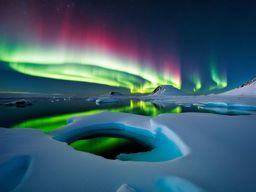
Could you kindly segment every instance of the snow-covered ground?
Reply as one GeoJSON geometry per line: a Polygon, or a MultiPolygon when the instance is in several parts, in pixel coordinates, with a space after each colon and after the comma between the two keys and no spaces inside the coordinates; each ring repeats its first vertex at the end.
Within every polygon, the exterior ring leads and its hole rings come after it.
{"type": "Polygon", "coordinates": [[[103,96],[88,98],[88,101],[100,103],[114,102],[118,102],[123,100],[127,100],[131,99],[138,100],[148,101],[161,104],[172,103],[189,103],[212,102],[234,103],[245,104],[249,104],[256,105],[256,80],[252,80],[237,88],[223,93],[218,94],[204,95],[199,96],[187,95],[183,92],[177,89],[170,86],[160,86],[155,89],[151,94],[141,95],[113,95],[103,96]]]}
{"type": "Polygon", "coordinates": [[[241,95],[239,96],[250,95],[255,96],[256,94],[256,79],[254,79],[245,83],[239,87],[223,93],[220,95],[235,96],[241,95]]]}
{"type": "MultiPolygon", "coordinates": [[[[49,134],[45,134],[38,130],[30,129],[0,129],[0,155],[0,183],[1,191],[8,191],[8,189],[15,189],[15,191],[100,191],[150,191],[163,192],[167,191],[178,192],[213,191],[233,192],[256,191],[255,179],[256,171],[255,165],[256,159],[255,147],[256,143],[255,136],[256,115],[228,116],[212,114],[196,113],[166,114],[153,118],[130,114],[109,112],[85,117],[71,118],[68,125],[49,134]],[[103,133],[107,123],[117,124],[112,130],[106,130],[126,136],[135,137],[154,146],[152,151],[139,154],[121,155],[119,159],[125,158],[130,161],[109,160],[99,156],[74,150],[66,143],[87,133],[96,128],[103,133]],[[161,158],[156,152],[159,148],[165,154],[172,153],[175,148],[180,150],[182,155],[171,158],[167,161],[150,162],[151,157],[161,158]],[[167,143],[171,141],[171,146],[167,143]]],[[[148,99],[162,105],[174,102],[181,103],[194,103],[216,107],[223,107],[232,106],[242,110],[247,110],[256,105],[255,97],[245,97],[210,96],[190,97],[192,96],[156,98],[143,96],[148,99]]]]}

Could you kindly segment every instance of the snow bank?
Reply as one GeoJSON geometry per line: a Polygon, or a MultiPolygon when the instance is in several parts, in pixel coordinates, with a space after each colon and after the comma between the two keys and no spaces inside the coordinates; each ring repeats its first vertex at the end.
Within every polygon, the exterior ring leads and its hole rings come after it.
{"type": "Polygon", "coordinates": [[[0,191],[2,192],[6,192],[14,190],[20,184],[24,178],[29,167],[31,163],[31,157],[27,155],[25,155],[21,156],[15,157],[2,164],[0,167],[0,191]]]}
{"type": "MultiPolygon", "coordinates": [[[[50,191],[73,191],[82,192],[86,191],[101,192],[110,192],[117,191],[124,183],[137,191],[145,192],[150,191],[160,192],[177,189],[180,192],[189,192],[200,191],[201,188],[211,192],[225,192],[230,191],[235,192],[252,191],[256,191],[255,180],[256,171],[255,167],[256,157],[255,151],[256,119],[256,115],[242,116],[224,116],[212,114],[190,113],[183,113],[181,114],[164,114],[152,119],[155,125],[162,125],[167,128],[180,137],[190,149],[189,155],[171,161],[159,162],[155,163],[149,162],[128,161],[110,160],[91,154],[74,150],[64,142],[53,139],[52,136],[35,129],[10,129],[0,128],[0,167],[6,167],[8,161],[15,158],[25,156],[29,156],[33,161],[17,186],[13,185],[16,192],[31,191],[41,192],[50,191]]],[[[65,126],[60,132],[53,133],[53,136],[61,136],[60,138],[70,138],[68,131],[68,126],[75,129],[77,133],[88,128],[83,128],[82,124],[90,125],[94,125],[98,123],[108,123],[107,119],[103,116],[91,116],[90,118],[82,119],[74,118],[70,120],[70,125],[65,126]],[[76,129],[73,125],[79,125],[80,127],[76,129]]],[[[138,128],[148,128],[143,125],[150,125],[149,118],[127,114],[121,115],[117,114],[118,118],[110,117],[123,125],[138,128]],[[133,123],[129,123],[132,119],[133,123]]],[[[9,180],[7,176],[1,168],[0,170],[2,176],[0,182],[9,180]]],[[[154,131],[157,126],[151,126],[151,129],[142,133],[148,134],[152,131],[154,136],[154,131]]],[[[255,101],[247,101],[241,100],[241,102],[251,104],[255,101]]],[[[202,98],[197,101],[207,101],[202,98]]],[[[217,99],[213,101],[222,101],[217,99]]],[[[228,101],[233,100],[228,98],[228,101]]],[[[124,186],[125,189],[129,188],[124,186]]]]}
{"type": "Polygon", "coordinates": [[[246,83],[239,87],[226,92],[220,94],[220,95],[233,96],[239,96],[237,95],[243,96],[247,96],[245,95],[252,96],[256,96],[256,79],[255,79],[253,80],[252,80],[247,83],[246,83]]]}
{"type": "Polygon", "coordinates": [[[77,117],[70,119],[68,125],[51,133],[54,139],[64,142],[70,143],[78,139],[93,136],[102,135],[119,136],[133,139],[152,147],[152,151],[142,152],[138,153],[124,154],[117,155],[117,159],[123,160],[138,161],[147,161],[152,162],[161,161],[165,161],[173,159],[187,155],[189,153],[189,149],[175,133],[165,126],[155,122],[155,121],[147,117],[130,114],[120,113],[104,112],[91,116],[81,117],[77,117]]]}

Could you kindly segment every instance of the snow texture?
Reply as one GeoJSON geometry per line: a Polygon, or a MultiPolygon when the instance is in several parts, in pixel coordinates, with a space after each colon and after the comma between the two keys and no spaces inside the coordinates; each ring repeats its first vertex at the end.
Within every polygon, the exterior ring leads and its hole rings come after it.
{"type": "Polygon", "coordinates": [[[184,95],[184,92],[183,92],[176,88],[172,86],[168,85],[161,85],[163,86],[158,86],[152,93],[152,95],[157,96],[167,96],[165,95],[171,96],[184,95]]]}
{"type": "Polygon", "coordinates": [[[15,157],[2,164],[0,167],[0,190],[1,192],[5,192],[10,191],[16,188],[22,181],[25,176],[28,169],[31,163],[31,158],[28,156],[24,156],[26,155],[22,156],[15,157]]]}
{"type": "Polygon", "coordinates": [[[51,133],[54,139],[65,142],[70,143],[80,138],[83,138],[91,136],[104,135],[119,136],[127,138],[131,138],[147,145],[151,146],[153,149],[150,151],[138,153],[125,154],[121,154],[116,157],[121,160],[158,162],[156,161],[165,161],[173,159],[187,155],[189,151],[188,147],[184,143],[173,131],[165,126],[155,122],[154,120],[148,117],[140,116],[132,114],[128,115],[124,113],[118,113],[104,112],[91,116],[81,117],[77,117],[70,119],[68,125],[51,133]]]}
{"type": "Polygon", "coordinates": [[[236,96],[241,95],[256,96],[256,79],[254,79],[252,80],[248,82],[247,82],[239,87],[229,91],[222,93],[221,94],[221,95],[225,95],[229,96],[236,95],[236,96]]]}
{"type": "Polygon", "coordinates": [[[132,187],[127,184],[124,184],[119,187],[121,188],[117,188],[119,189],[115,192],[136,192],[136,190],[132,188],[132,187]]]}
{"type": "MultiPolygon", "coordinates": [[[[110,192],[117,191],[124,183],[136,190],[142,192],[151,191],[160,192],[167,191],[192,192],[205,190],[211,192],[225,192],[230,191],[235,192],[256,191],[255,180],[256,170],[255,166],[256,158],[255,148],[256,122],[256,115],[232,116],[198,113],[164,114],[154,118],[145,117],[137,115],[117,113],[104,113],[88,117],[71,118],[68,125],[48,135],[38,130],[32,129],[0,129],[0,163],[1,189],[7,190],[12,189],[17,192],[44,191],[52,192],[57,191],[77,191],[110,192]],[[174,144],[180,148],[179,142],[189,147],[190,153],[174,160],[162,162],[152,162],[109,160],[92,154],[75,150],[66,143],[81,136],[94,128],[104,132],[116,133],[121,131],[121,136],[128,135],[156,145],[167,142],[165,139],[171,138],[174,144]],[[110,124],[115,126],[113,130],[103,128],[110,124]],[[16,181],[9,184],[4,181],[16,181]],[[152,142],[153,138],[156,138],[156,143],[152,142]],[[165,138],[162,142],[160,138],[165,138]],[[91,129],[88,125],[92,125],[91,129]],[[103,127],[97,125],[104,125],[103,127]]],[[[226,108],[226,103],[241,107],[248,106],[256,106],[254,97],[221,97],[203,96],[201,97],[171,97],[164,99],[159,98],[153,102],[167,104],[172,102],[185,103],[196,103],[200,104],[213,103],[218,104],[219,108],[226,108]]]]}

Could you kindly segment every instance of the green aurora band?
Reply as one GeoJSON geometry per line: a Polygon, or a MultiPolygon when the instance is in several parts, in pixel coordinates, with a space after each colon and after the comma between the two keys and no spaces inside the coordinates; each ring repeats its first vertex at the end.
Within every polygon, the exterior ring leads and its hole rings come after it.
{"type": "Polygon", "coordinates": [[[126,59],[100,51],[85,48],[80,50],[69,48],[68,50],[61,47],[49,47],[48,49],[37,46],[25,47],[27,46],[8,46],[4,44],[0,44],[0,61],[6,62],[10,68],[18,72],[29,75],[41,77],[65,80],[85,82],[101,84],[118,87],[128,88],[133,93],[145,93],[151,91],[160,85],[171,85],[179,89],[181,88],[180,74],[177,72],[170,74],[157,72],[154,68],[148,67],[151,65],[143,64],[143,65],[133,60],[126,59]]]}
{"type": "Polygon", "coordinates": [[[199,73],[194,73],[191,77],[191,79],[194,85],[193,91],[196,92],[198,92],[202,87],[202,85],[200,77],[198,74],[199,73]]]}
{"type": "MultiPolygon", "coordinates": [[[[88,47],[84,47],[80,49],[64,46],[52,46],[44,47],[40,44],[29,45],[23,46],[15,44],[0,43],[0,60],[6,65],[14,71],[33,76],[56,79],[93,83],[125,88],[129,89],[131,93],[147,93],[153,91],[158,85],[171,85],[177,89],[181,89],[181,79],[178,65],[169,65],[170,69],[165,70],[162,72],[156,70],[152,67],[152,63],[148,62],[142,63],[132,59],[125,58],[99,50],[88,47]]],[[[210,59],[210,72],[211,78],[215,85],[210,86],[208,90],[221,89],[227,87],[227,79],[225,74],[220,72],[214,60],[215,59],[210,59]]],[[[198,92],[202,87],[201,79],[199,74],[195,72],[190,77],[190,78],[194,85],[193,92],[198,92]]]]}
{"type": "Polygon", "coordinates": [[[215,86],[211,86],[210,89],[210,90],[217,89],[221,89],[227,87],[227,78],[225,74],[221,74],[217,69],[216,65],[215,64],[211,64],[211,77],[213,81],[216,85],[215,86]]]}

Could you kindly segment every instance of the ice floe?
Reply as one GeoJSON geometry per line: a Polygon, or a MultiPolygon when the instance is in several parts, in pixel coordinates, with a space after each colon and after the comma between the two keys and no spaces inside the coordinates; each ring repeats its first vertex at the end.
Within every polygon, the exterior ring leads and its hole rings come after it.
{"type": "Polygon", "coordinates": [[[18,100],[12,101],[5,103],[4,104],[4,105],[9,106],[24,107],[32,105],[32,103],[28,100],[24,99],[20,99],[18,100]]]}
{"type": "Polygon", "coordinates": [[[99,98],[95,100],[96,104],[98,104],[98,105],[102,103],[114,103],[119,101],[120,100],[116,98],[106,97],[103,97],[99,98]]]}

